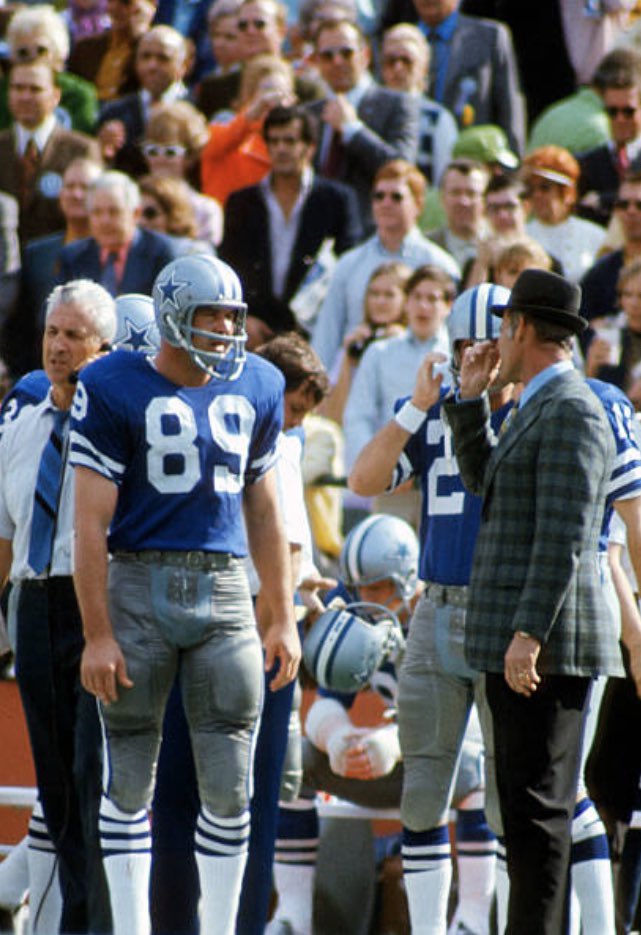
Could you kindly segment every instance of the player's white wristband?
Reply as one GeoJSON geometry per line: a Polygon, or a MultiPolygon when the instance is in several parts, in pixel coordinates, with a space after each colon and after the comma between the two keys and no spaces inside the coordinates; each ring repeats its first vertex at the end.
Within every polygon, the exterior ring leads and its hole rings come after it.
{"type": "Polygon", "coordinates": [[[427,413],[416,406],[408,399],[393,417],[399,426],[411,434],[415,434],[421,427],[426,419],[427,413]]]}

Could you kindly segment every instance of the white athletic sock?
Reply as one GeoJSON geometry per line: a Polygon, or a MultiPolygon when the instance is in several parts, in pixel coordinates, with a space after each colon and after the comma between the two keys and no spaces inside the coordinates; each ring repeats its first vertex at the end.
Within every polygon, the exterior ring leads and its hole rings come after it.
{"type": "Polygon", "coordinates": [[[274,873],[278,902],[275,919],[287,921],[293,929],[294,935],[311,935],[312,927],[313,887],[319,842],[318,815],[314,799],[300,798],[293,802],[279,805],[278,835],[275,852],[274,873]]]}
{"type": "Polygon", "coordinates": [[[577,897],[580,909],[581,935],[609,935],[615,932],[614,900],[609,849],[604,827],[592,801],[585,797],[576,805],[572,826],[571,872],[572,888],[577,897]]]}
{"type": "Polygon", "coordinates": [[[12,848],[5,859],[0,864],[0,907],[13,912],[24,902],[28,893],[29,885],[28,852],[28,840],[25,836],[21,841],[12,848]]]}
{"type": "Polygon", "coordinates": [[[29,922],[28,927],[29,935],[41,933],[45,935],[59,931],[62,908],[62,895],[60,890],[55,849],[44,820],[41,806],[38,801],[34,807],[29,823],[27,856],[29,897],[29,922]]]}
{"type": "Polygon", "coordinates": [[[151,833],[148,815],[145,809],[135,813],[128,813],[121,810],[103,794],[100,809],[99,828],[104,867],[108,882],[113,921],[114,935],[149,935],[150,929],[149,896],[149,882],[151,862],[151,833]]]}
{"type": "Polygon", "coordinates": [[[196,857],[199,873],[202,897],[201,910],[201,935],[233,935],[244,871],[247,859],[250,829],[250,814],[248,809],[234,817],[219,817],[210,812],[205,806],[201,806],[196,829],[196,857]]]}
{"type": "Polygon", "coordinates": [[[457,862],[459,879],[458,894],[458,904],[452,926],[454,932],[459,922],[476,935],[489,935],[490,909],[495,888],[496,868],[496,838],[487,823],[484,810],[471,800],[468,804],[477,806],[464,808],[466,803],[461,803],[457,811],[456,839],[457,843],[457,862]]]}
{"type": "Polygon", "coordinates": [[[415,832],[403,827],[402,842],[402,853],[404,880],[408,901],[412,935],[445,935],[447,927],[447,911],[452,873],[450,841],[447,826],[441,826],[427,831],[415,832]]]}
{"type": "Polygon", "coordinates": [[[504,839],[498,838],[497,843],[496,880],[497,934],[502,935],[505,931],[507,920],[509,896],[509,878],[507,870],[506,852],[504,839]]]}

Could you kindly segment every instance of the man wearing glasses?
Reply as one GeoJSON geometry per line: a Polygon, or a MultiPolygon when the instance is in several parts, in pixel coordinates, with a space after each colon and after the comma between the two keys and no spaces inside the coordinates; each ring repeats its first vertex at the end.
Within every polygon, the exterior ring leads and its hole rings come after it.
{"type": "Polygon", "coordinates": [[[317,30],[313,60],[330,91],[325,100],[313,103],[310,108],[323,122],[314,165],[322,175],[351,184],[356,191],[365,224],[372,230],[370,199],[372,182],[377,168],[396,157],[415,163],[418,146],[418,99],[405,93],[384,88],[375,82],[368,70],[371,58],[370,47],[358,26],[347,20],[322,21],[317,30]]]}
{"type": "MultiPolygon", "coordinates": [[[[629,171],[620,184],[614,204],[614,211],[619,220],[624,239],[623,247],[607,254],[596,261],[583,277],[580,283],[582,292],[581,315],[589,321],[598,317],[615,315],[619,307],[617,291],[617,284],[619,273],[624,265],[641,256],[641,171],[629,171]]],[[[585,336],[588,340],[592,335],[591,331],[585,336]]]]}
{"type": "Polygon", "coordinates": [[[375,175],[371,195],[372,209],[376,226],[376,233],[362,244],[350,250],[339,259],[314,329],[312,345],[327,369],[331,370],[343,339],[362,320],[364,301],[368,280],[375,269],[384,263],[399,260],[413,269],[426,264],[434,265],[445,271],[458,283],[460,276],[459,266],[451,255],[421,234],[417,226],[423,207],[426,182],[419,169],[404,160],[396,159],[382,166],[375,175]]]}
{"type": "MultiPolygon", "coordinates": [[[[287,11],[285,6],[275,0],[246,0],[239,5],[237,20],[239,59],[243,63],[260,54],[281,55],[287,29],[287,11]]],[[[197,97],[197,106],[209,119],[220,110],[231,109],[240,89],[240,83],[242,70],[234,70],[224,74],[211,74],[202,81],[197,97]]],[[[321,99],[323,92],[322,84],[308,77],[296,76],[294,87],[297,98],[301,103],[321,99]]]]}
{"type": "Polygon", "coordinates": [[[611,140],[590,150],[579,157],[581,172],[579,184],[579,193],[581,197],[581,215],[607,225],[611,215],[620,181],[629,168],[638,168],[641,152],[641,56],[629,55],[619,61],[617,66],[603,73],[601,82],[594,85],[602,99],[604,109],[608,117],[611,140]]]}

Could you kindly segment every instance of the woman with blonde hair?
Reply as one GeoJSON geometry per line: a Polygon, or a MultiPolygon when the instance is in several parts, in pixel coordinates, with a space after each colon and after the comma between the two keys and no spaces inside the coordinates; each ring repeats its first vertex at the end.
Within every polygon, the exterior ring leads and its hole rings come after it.
{"type": "Polygon", "coordinates": [[[180,240],[183,253],[214,253],[212,244],[198,239],[196,219],[189,195],[188,186],[180,179],[163,176],[146,176],[138,182],[141,195],[141,205],[140,226],[152,230],[169,235],[180,240]]]}
{"type": "Polygon", "coordinates": [[[272,108],[278,105],[288,106],[295,102],[293,87],[293,73],[290,65],[277,56],[265,54],[253,57],[243,69],[238,102],[235,115],[227,122],[214,120],[209,129],[209,139],[201,155],[201,188],[204,193],[215,198],[224,206],[227,198],[232,192],[260,181],[269,172],[270,164],[267,148],[261,132],[263,119],[272,108]]]}
{"type": "Polygon", "coordinates": [[[213,198],[198,192],[201,151],[209,139],[209,128],[203,114],[187,101],[178,101],[171,103],[162,103],[153,108],[146,125],[145,137],[141,145],[142,152],[152,174],[157,177],[165,177],[181,180],[185,183],[196,219],[197,238],[218,247],[222,238],[223,224],[223,213],[220,204],[213,198]]]}

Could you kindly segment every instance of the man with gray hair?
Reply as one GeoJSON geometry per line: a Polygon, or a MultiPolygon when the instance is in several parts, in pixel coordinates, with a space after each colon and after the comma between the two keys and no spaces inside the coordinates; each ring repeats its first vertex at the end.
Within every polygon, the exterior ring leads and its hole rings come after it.
{"type": "Polygon", "coordinates": [[[88,198],[90,236],[65,246],[59,254],[59,281],[63,283],[73,279],[84,277],[100,282],[112,296],[133,292],[150,294],[156,276],[165,265],[178,255],[178,248],[171,238],[159,233],[138,227],[140,208],[140,195],[137,185],[124,173],[109,171],[100,176],[89,189],[88,198]]]}
{"type": "Polygon", "coordinates": [[[158,25],[151,28],[140,40],[136,51],[135,70],[140,87],[137,91],[105,104],[101,112],[97,134],[104,160],[111,167],[135,176],[148,172],[147,163],[137,145],[144,137],[145,127],[153,106],[159,103],[170,103],[187,98],[188,92],[183,80],[187,64],[187,45],[184,38],[178,31],[167,25],[158,25]]]}
{"type": "Polygon", "coordinates": [[[80,657],[83,645],[82,628],[71,577],[73,529],[72,472],[67,463],[68,419],[78,370],[112,341],[116,330],[115,302],[102,286],[88,280],[78,280],[55,288],[48,299],[43,347],[43,366],[52,386],[43,401],[24,410],[19,420],[9,424],[0,444],[0,584],[12,581],[9,618],[16,640],[16,675],[29,731],[41,808],[30,825],[30,876],[34,898],[30,907],[36,932],[48,888],[37,883],[51,877],[58,866],[62,906],[59,931],[108,933],[111,924],[108,897],[97,844],[97,819],[101,774],[101,735],[94,702],[80,685],[80,657]]]}

